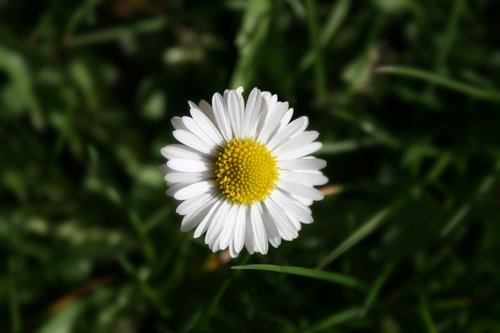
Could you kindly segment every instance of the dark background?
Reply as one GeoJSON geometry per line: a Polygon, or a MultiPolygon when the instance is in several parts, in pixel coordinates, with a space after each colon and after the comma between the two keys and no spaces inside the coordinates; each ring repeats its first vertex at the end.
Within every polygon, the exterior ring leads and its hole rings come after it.
{"type": "Polygon", "coordinates": [[[155,1],[151,0],[77,1],[0,1],[0,332],[386,332],[500,332],[500,93],[500,7],[497,1],[477,0],[345,0],[155,1]],[[298,239],[271,250],[268,255],[242,256],[229,262],[224,254],[213,255],[202,241],[179,231],[180,217],[175,214],[175,202],[165,196],[166,185],[157,166],[164,162],[159,149],[172,141],[170,117],[188,113],[187,100],[211,99],[213,93],[241,86],[248,92],[255,86],[275,93],[294,107],[296,116],[308,115],[311,129],[320,131],[324,146],[317,156],[328,160],[326,198],[313,206],[315,224],[304,226],[298,239]],[[243,263],[319,267],[362,281],[360,288],[303,277],[267,272],[230,270],[231,266],[243,263]]]}

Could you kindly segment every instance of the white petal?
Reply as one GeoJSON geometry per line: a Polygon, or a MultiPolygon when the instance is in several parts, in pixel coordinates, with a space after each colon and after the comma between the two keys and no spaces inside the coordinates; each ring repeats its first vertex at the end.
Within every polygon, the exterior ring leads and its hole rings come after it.
{"type": "Polygon", "coordinates": [[[181,118],[183,122],[190,132],[191,132],[196,135],[196,136],[207,144],[211,146],[211,148],[219,144],[213,139],[213,138],[205,133],[200,127],[194,119],[190,117],[185,116],[181,118]]]}
{"type": "Polygon", "coordinates": [[[230,91],[228,95],[228,113],[229,117],[233,135],[236,138],[241,138],[242,136],[243,109],[240,107],[240,103],[236,91],[230,91]]]}
{"type": "Polygon", "coordinates": [[[187,146],[180,144],[171,144],[161,148],[161,152],[164,157],[168,159],[196,159],[200,160],[204,158],[200,153],[193,149],[187,146]]]}
{"type": "Polygon", "coordinates": [[[262,220],[261,213],[258,205],[252,205],[250,211],[250,217],[252,228],[254,239],[254,243],[257,251],[263,254],[267,254],[268,250],[268,241],[266,231],[262,220]]]}
{"type": "Polygon", "coordinates": [[[198,109],[203,112],[204,115],[208,117],[213,124],[216,124],[216,122],[212,106],[206,101],[204,100],[202,100],[199,102],[198,109]]]}
{"type": "Polygon", "coordinates": [[[308,117],[303,116],[295,120],[280,130],[271,138],[267,144],[268,149],[273,149],[284,142],[288,139],[294,134],[301,133],[303,130],[299,132],[300,129],[305,128],[304,125],[305,123],[307,127],[308,117]]]}
{"type": "Polygon", "coordinates": [[[167,166],[172,169],[176,171],[187,172],[200,172],[207,171],[211,168],[209,164],[205,162],[200,160],[180,159],[173,159],[168,161],[167,162],[167,166]]]}
{"type": "Polygon", "coordinates": [[[281,241],[281,238],[275,222],[273,218],[270,214],[268,209],[265,208],[265,206],[258,203],[259,207],[259,211],[261,215],[266,232],[269,242],[272,246],[276,248],[280,245],[281,241]]]}
{"type": "Polygon", "coordinates": [[[232,258],[236,258],[239,254],[239,252],[237,252],[234,246],[234,242],[231,242],[230,246],[229,247],[229,253],[231,257],[232,258]]]}
{"type": "Polygon", "coordinates": [[[218,212],[223,201],[221,200],[216,200],[205,217],[203,219],[197,227],[194,233],[193,237],[196,238],[200,237],[203,234],[207,231],[208,227],[212,224],[217,212],[218,212]]]}
{"type": "Polygon", "coordinates": [[[288,192],[311,200],[318,201],[323,199],[324,195],[318,190],[313,187],[308,186],[301,184],[289,182],[282,180],[278,180],[278,187],[288,192]]]}
{"type": "Polygon", "coordinates": [[[198,210],[204,205],[212,199],[216,200],[214,194],[209,192],[206,192],[198,196],[191,198],[180,203],[176,210],[177,213],[181,215],[185,215],[198,210]]]}
{"type": "Polygon", "coordinates": [[[167,196],[173,197],[175,193],[179,191],[181,189],[189,185],[190,184],[180,183],[176,183],[178,184],[173,184],[168,186],[168,188],[166,192],[167,196]]]}
{"type": "Polygon", "coordinates": [[[191,184],[183,188],[178,190],[174,195],[174,198],[178,200],[186,200],[199,195],[208,191],[214,187],[215,185],[213,181],[203,181],[197,183],[191,184]]]}
{"type": "Polygon", "coordinates": [[[285,195],[281,190],[275,190],[271,195],[272,199],[281,207],[284,209],[285,213],[289,216],[294,216],[301,222],[309,224],[313,222],[310,208],[296,201],[290,197],[285,195]]]}
{"type": "Polygon", "coordinates": [[[285,170],[281,170],[279,178],[290,182],[294,182],[306,185],[313,185],[311,186],[323,185],[328,182],[328,178],[320,173],[300,172],[289,171],[285,170]]]}
{"type": "Polygon", "coordinates": [[[289,139],[274,149],[273,152],[278,157],[283,154],[301,147],[305,145],[314,141],[320,134],[316,131],[308,131],[289,139]]]}
{"type": "Polygon", "coordinates": [[[213,141],[220,145],[222,144],[223,138],[221,134],[214,124],[203,112],[196,108],[191,108],[190,113],[192,117],[198,125],[207,135],[211,137],[213,141]]]}
{"type": "Polygon", "coordinates": [[[311,158],[307,158],[309,159],[303,158],[305,159],[300,159],[288,160],[278,161],[278,165],[281,169],[292,170],[316,170],[324,168],[327,162],[321,159],[311,158]]]}
{"type": "Polygon", "coordinates": [[[259,89],[254,88],[249,95],[244,113],[244,116],[243,127],[244,125],[243,134],[246,137],[253,137],[256,125],[261,111],[262,99],[261,93],[259,89]]]}
{"type": "Polygon", "coordinates": [[[181,224],[181,231],[185,232],[191,230],[200,224],[200,223],[207,214],[211,208],[213,203],[216,199],[213,197],[195,210],[185,216],[184,217],[181,224]]]}
{"type": "Polygon", "coordinates": [[[176,116],[171,119],[171,122],[174,128],[174,129],[179,130],[187,130],[187,129],[183,122],[181,117],[176,116]]]}
{"type": "Polygon", "coordinates": [[[174,137],[180,142],[198,151],[202,152],[206,154],[211,154],[212,152],[212,147],[203,141],[191,132],[187,130],[175,130],[173,133],[174,137]]]}
{"type": "Polygon", "coordinates": [[[246,212],[247,206],[245,205],[240,205],[238,211],[238,212],[235,223],[236,223],[234,232],[234,236],[233,240],[234,244],[234,248],[236,252],[237,253],[241,252],[242,249],[245,241],[246,219],[246,212]]]}
{"type": "MultiPolygon", "coordinates": [[[[212,247],[211,244],[215,245],[216,241],[219,236],[230,209],[232,205],[226,200],[224,200],[221,205],[207,231],[205,238],[205,243],[212,247]]],[[[218,241],[217,244],[218,247],[218,241]]]]}
{"type": "Polygon", "coordinates": [[[273,201],[268,199],[264,203],[273,219],[274,219],[277,229],[282,239],[287,240],[292,240],[298,237],[298,233],[296,229],[293,225],[288,219],[284,212],[283,212],[282,208],[278,207],[273,201]]]}
{"type": "Polygon", "coordinates": [[[232,240],[233,240],[236,221],[238,209],[238,205],[234,205],[231,207],[224,225],[221,231],[219,246],[222,250],[227,248],[232,240]]]}
{"type": "Polygon", "coordinates": [[[251,216],[251,208],[253,205],[251,206],[247,206],[246,210],[245,211],[245,221],[246,219],[245,228],[245,237],[244,244],[247,251],[251,254],[255,253],[257,249],[255,243],[255,237],[252,229],[251,216]]]}
{"type": "Polygon", "coordinates": [[[288,109],[288,103],[284,102],[279,105],[276,110],[270,112],[273,114],[267,116],[266,121],[261,131],[258,135],[257,140],[263,142],[267,142],[269,138],[278,127],[283,116],[288,109]]]}
{"type": "Polygon", "coordinates": [[[164,164],[160,165],[159,168],[160,171],[165,174],[173,171],[172,170],[172,169],[167,166],[165,162],[164,164]]]}
{"type": "Polygon", "coordinates": [[[230,124],[227,113],[227,109],[225,104],[220,94],[217,93],[213,95],[212,102],[213,109],[216,122],[219,130],[226,141],[229,142],[232,138],[230,124]]]}
{"type": "Polygon", "coordinates": [[[302,146],[295,149],[292,149],[280,155],[279,154],[279,159],[284,160],[294,159],[301,158],[305,156],[309,155],[319,150],[322,146],[323,145],[319,142],[313,142],[302,146]]]}
{"type": "Polygon", "coordinates": [[[310,206],[312,205],[314,201],[306,198],[300,197],[302,196],[297,196],[293,194],[291,194],[291,197],[295,199],[298,202],[304,205],[305,206],[310,206]]]}
{"type": "Polygon", "coordinates": [[[170,172],[166,174],[165,179],[168,183],[191,183],[201,181],[212,177],[213,176],[213,172],[209,171],[204,171],[206,172],[170,172]]]}
{"type": "Polygon", "coordinates": [[[287,111],[284,115],[280,123],[280,128],[284,128],[287,124],[288,125],[293,115],[293,108],[291,108],[287,110],[287,111]]]}

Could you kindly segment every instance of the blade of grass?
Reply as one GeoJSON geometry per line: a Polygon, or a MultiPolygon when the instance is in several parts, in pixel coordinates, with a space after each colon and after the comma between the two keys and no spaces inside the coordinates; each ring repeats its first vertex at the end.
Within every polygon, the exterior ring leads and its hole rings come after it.
{"type": "Polygon", "coordinates": [[[163,17],[140,21],[132,24],[119,26],[75,36],[67,36],[64,44],[69,47],[77,47],[97,44],[116,41],[116,40],[133,35],[156,32],[165,28],[169,21],[163,17]]]}
{"type": "MultiPolygon", "coordinates": [[[[336,33],[347,16],[347,15],[351,1],[349,0],[340,0],[334,7],[333,5],[326,23],[321,32],[320,40],[320,44],[321,48],[325,48],[336,33]]],[[[315,54],[313,51],[309,51],[304,57],[300,63],[299,68],[300,71],[304,71],[310,67],[313,63],[315,59],[315,54]]]]}
{"type": "Polygon", "coordinates": [[[376,68],[375,72],[383,74],[389,74],[416,79],[431,83],[475,98],[496,101],[500,101],[500,93],[496,91],[486,90],[457,81],[448,78],[434,73],[414,68],[399,66],[385,66],[376,68]]]}
{"type": "Polygon", "coordinates": [[[230,268],[237,270],[257,270],[275,272],[312,278],[326,281],[342,285],[348,287],[359,289],[366,289],[366,285],[362,282],[352,277],[340,274],[329,272],[322,271],[315,269],[291,266],[285,266],[261,264],[254,264],[252,265],[247,265],[233,266],[230,268]]]}
{"type": "Polygon", "coordinates": [[[353,140],[349,140],[337,141],[333,143],[325,143],[322,147],[317,153],[320,154],[328,155],[341,153],[355,151],[364,148],[372,147],[380,143],[372,138],[363,138],[365,139],[353,140]]]}
{"type": "Polygon", "coordinates": [[[439,45],[440,45],[437,56],[437,69],[441,70],[445,64],[451,48],[452,44],[456,37],[458,28],[458,24],[460,16],[463,11],[465,0],[454,0],[454,5],[443,40],[439,45]]]}
{"type": "MultiPolygon", "coordinates": [[[[237,275],[238,272],[234,272],[236,273],[228,276],[219,288],[213,297],[210,303],[206,308],[204,312],[200,316],[194,317],[190,326],[185,329],[185,332],[189,332],[196,328],[200,331],[200,329],[208,325],[209,321],[213,316],[225,292],[231,283],[237,275]]],[[[241,261],[243,265],[249,260],[250,256],[248,253],[241,261]]]]}
{"type": "Polygon", "coordinates": [[[387,145],[393,148],[397,148],[403,146],[402,142],[395,136],[388,132],[373,120],[365,116],[361,116],[357,115],[350,110],[345,109],[340,106],[332,106],[332,114],[337,117],[354,125],[360,127],[361,130],[374,138],[378,143],[387,145]]]}
{"type": "Polygon", "coordinates": [[[325,69],[322,54],[318,29],[316,6],[315,0],[306,0],[306,8],[308,28],[310,38],[310,42],[311,46],[314,56],[314,66],[315,88],[317,100],[320,105],[324,104],[326,97],[326,84],[325,69]]]}
{"type": "Polygon", "coordinates": [[[360,317],[361,310],[358,308],[351,308],[349,309],[335,313],[335,314],[326,318],[310,328],[304,332],[311,333],[321,331],[354,319],[360,317]]]}
{"type": "Polygon", "coordinates": [[[350,236],[336,248],[323,260],[317,265],[316,269],[322,269],[328,265],[331,262],[348,250],[359,242],[381,225],[390,216],[395,212],[397,205],[393,205],[385,208],[381,210],[374,215],[366,222],[361,226],[350,236]]]}
{"type": "Polygon", "coordinates": [[[120,255],[117,259],[122,269],[126,272],[134,279],[138,286],[140,291],[145,297],[147,299],[155,306],[160,314],[164,317],[170,316],[170,310],[166,308],[162,302],[157,296],[153,289],[140,275],[130,262],[125,258],[120,255]]]}
{"type": "Polygon", "coordinates": [[[386,264],[376,279],[369,291],[362,310],[361,316],[365,316],[368,311],[372,306],[378,295],[382,287],[394,269],[394,263],[391,262],[386,264]]]}
{"type": "Polygon", "coordinates": [[[13,257],[10,257],[8,262],[9,272],[9,280],[8,278],[9,286],[8,290],[9,294],[9,306],[10,314],[11,328],[13,333],[18,333],[22,331],[22,324],[20,311],[19,306],[18,292],[15,274],[16,272],[15,262],[13,257]]]}
{"type": "MultiPolygon", "coordinates": [[[[441,237],[443,238],[447,236],[466,218],[470,211],[472,207],[472,203],[468,202],[461,206],[460,208],[445,225],[440,234],[441,237]]],[[[478,188],[475,195],[477,197],[481,197],[485,195],[491,189],[495,182],[496,178],[494,174],[492,174],[483,179],[478,188]]]]}
{"type": "Polygon", "coordinates": [[[144,225],[140,220],[139,215],[135,212],[131,211],[129,214],[129,220],[134,230],[138,236],[143,252],[145,256],[149,262],[153,262],[155,257],[154,247],[149,240],[146,229],[144,225]]]}
{"type": "Polygon", "coordinates": [[[255,72],[256,65],[259,61],[259,52],[267,36],[271,20],[272,5],[272,1],[251,0],[247,5],[243,22],[236,38],[236,44],[239,50],[239,54],[238,61],[233,72],[231,80],[231,87],[235,88],[239,86],[245,87],[249,85],[255,72]]]}
{"type": "Polygon", "coordinates": [[[427,333],[436,333],[438,332],[435,324],[431,314],[426,300],[424,296],[420,296],[420,307],[419,305],[420,314],[422,318],[427,329],[427,333]]]}

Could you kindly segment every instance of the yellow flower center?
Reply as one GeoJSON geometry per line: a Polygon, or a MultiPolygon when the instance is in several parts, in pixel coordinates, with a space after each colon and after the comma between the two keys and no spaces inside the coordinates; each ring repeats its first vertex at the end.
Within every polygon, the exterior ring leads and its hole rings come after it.
{"type": "Polygon", "coordinates": [[[223,150],[218,153],[214,171],[216,183],[224,196],[235,203],[242,204],[250,204],[255,202],[264,200],[272,191],[278,178],[278,173],[277,160],[265,146],[249,138],[243,139],[234,139],[227,144],[223,150]]]}

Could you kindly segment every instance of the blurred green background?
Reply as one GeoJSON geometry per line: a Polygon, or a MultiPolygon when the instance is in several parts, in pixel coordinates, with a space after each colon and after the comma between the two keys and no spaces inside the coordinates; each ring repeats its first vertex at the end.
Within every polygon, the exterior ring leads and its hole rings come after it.
{"type": "Polygon", "coordinates": [[[120,332],[500,332],[500,37],[500,2],[484,0],[336,0],[164,1],[146,0],[26,1],[0,0],[0,332],[120,332]],[[212,93],[242,85],[248,93],[253,86],[276,93],[294,107],[296,116],[308,115],[311,129],[320,131],[324,146],[318,155],[329,162],[325,172],[332,182],[323,188],[326,198],[313,206],[315,224],[304,226],[297,241],[286,242],[266,255],[243,256],[228,262],[224,255],[212,255],[202,241],[180,231],[180,217],[175,214],[175,202],[165,196],[166,187],[158,166],[164,162],[159,149],[172,141],[170,117],[188,113],[187,100],[211,99],[212,93]],[[272,268],[301,275],[305,272],[291,266],[311,268],[308,277],[253,270],[231,270],[231,266],[245,264],[273,264],[272,268]],[[320,270],[337,273],[323,276],[320,270]]]}

